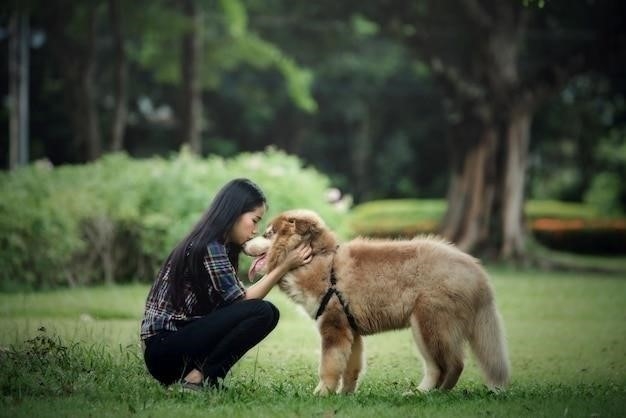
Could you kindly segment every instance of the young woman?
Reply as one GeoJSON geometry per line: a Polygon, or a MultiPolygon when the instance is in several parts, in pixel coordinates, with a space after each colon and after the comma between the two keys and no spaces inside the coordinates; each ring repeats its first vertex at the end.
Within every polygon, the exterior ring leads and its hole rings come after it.
{"type": "Polygon", "coordinates": [[[205,386],[216,386],[238,360],[272,331],[278,322],[279,312],[275,306],[263,299],[282,276],[292,269],[308,263],[311,258],[310,246],[301,246],[292,251],[284,262],[246,290],[237,276],[238,260],[242,244],[257,234],[257,225],[266,212],[266,198],[258,186],[246,179],[236,179],[226,184],[218,193],[201,219],[193,229],[174,249],[164,263],[148,295],[141,330],[145,363],[150,374],[165,386],[179,381],[184,389],[199,389],[205,386]]]}

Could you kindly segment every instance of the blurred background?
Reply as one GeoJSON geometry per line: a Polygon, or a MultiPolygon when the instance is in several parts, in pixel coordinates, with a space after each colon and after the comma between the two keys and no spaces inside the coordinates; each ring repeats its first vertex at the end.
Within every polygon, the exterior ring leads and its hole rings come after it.
{"type": "Polygon", "coordinates": [[[0,269],[4,288],[149,279],[160,261],[206,207],[215,190],[231,177],[251,177],[267,191],[272,212],[296,206],[319,210],[342,236],[405,237],[436,231],[470,253],[487,259],[548,267],[610,269],[626,256],[626,3],[620,0],[420,0],[408,1],[160,0],[123,2],[119,0],[6,1],[0,8],[0,53],[7,59],[1,69],[0,139],[0,269]],[[588,255],[611,257],[581,264],[588,255]]]}

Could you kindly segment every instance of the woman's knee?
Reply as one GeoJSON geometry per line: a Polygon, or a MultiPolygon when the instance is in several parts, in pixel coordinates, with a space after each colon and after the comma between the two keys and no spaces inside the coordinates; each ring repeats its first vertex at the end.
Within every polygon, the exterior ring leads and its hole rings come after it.
{"type": "Polygon", "coordinates": [[[271,311],[272,317],[272,322],[274,325],[274,326],[278,323],[280,316],[280,312],[277,307],[270,302],[269,301],[265,301],[266,303],[269,307],[271,311]]]}
{"type": "Polygon", "coordinates": [[[275,327],[278,322],[280,315],[280,313],[278,309],[275,305],[268,301],[259,299],[254,300],[250,300],[254,307],[254,311],[255,315],[263,318],[272,328],[275,327]]]}

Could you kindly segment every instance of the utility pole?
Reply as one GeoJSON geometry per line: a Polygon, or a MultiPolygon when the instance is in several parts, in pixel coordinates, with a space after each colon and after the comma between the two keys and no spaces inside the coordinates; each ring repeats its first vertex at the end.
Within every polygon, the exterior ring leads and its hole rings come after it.
{"type": "Polygon", "coordinates": [[[9,169],[14,169],[20,166],[28,164],[29,158],[29,57],[30,35],[28,15],[22,11],[15,11],[9,21],[9,86],[10,114],[9,169]]]}

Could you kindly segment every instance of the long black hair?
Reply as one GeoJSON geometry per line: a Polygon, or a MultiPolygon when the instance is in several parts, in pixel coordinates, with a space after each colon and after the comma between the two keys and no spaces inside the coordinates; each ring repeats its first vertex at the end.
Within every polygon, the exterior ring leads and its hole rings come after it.
{"type": "Polygon", "coordinates": [[[236,243],[226,243],[227,237],[238,218],[244,213],[249,212],[266,203],[266,197],[260,188],[249,179],[239,178],[230,181],[219,190],[210,205],[201,218],[191,231],[172,251],[166,261],[164,268],[168,263],[171,265],[170,278],[172,284],[170,288],[174,305],[180,307],[184,302],[185,280],[189,280],[192,288],[197,297],[199,303],[204,304],[208,301],[206,274],[202,265],[203,259],[207,251],[207,244],[214,241],[225,243],[229,259],[235,270],[238,271],[238,259],[242,247],[236,243]]]}

